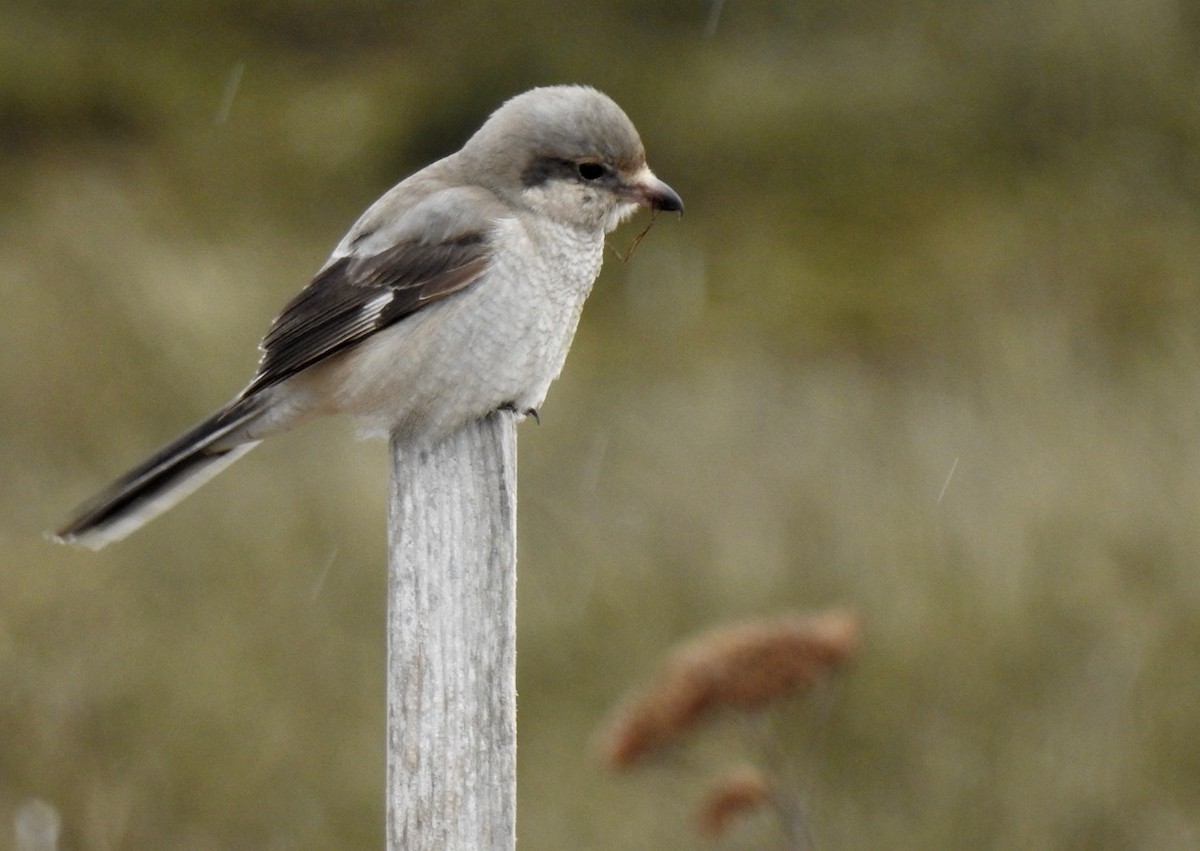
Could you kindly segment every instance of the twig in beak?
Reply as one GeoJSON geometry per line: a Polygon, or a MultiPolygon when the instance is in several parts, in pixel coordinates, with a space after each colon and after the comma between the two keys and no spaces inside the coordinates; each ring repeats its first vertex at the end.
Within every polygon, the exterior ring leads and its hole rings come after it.
{"type": "Polygon", "coordinates": [[[623,263],[631,259],[643,239],[653,227],[659,211],[655,208],[651,213],[651,219],[644,229],[634,238],[627,252],[623,255],[619,250],[614,247],[612,249],[619,260],[623,263]]]}

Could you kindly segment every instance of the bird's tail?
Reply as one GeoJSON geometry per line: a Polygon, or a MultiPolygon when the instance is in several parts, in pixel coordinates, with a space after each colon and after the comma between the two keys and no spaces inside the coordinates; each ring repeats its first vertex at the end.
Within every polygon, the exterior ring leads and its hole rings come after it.
{"type": "Polygon", "coordinates": [[[179,502],[258,444],[259,440],[248,440],[236,434],[262,413],[262,406],[253,398],[240,398],[203,421],[117,480],[77,509],[71,520],[50,536],[58,542],[77,544],[96,550],[125,537],[179,502]]]}

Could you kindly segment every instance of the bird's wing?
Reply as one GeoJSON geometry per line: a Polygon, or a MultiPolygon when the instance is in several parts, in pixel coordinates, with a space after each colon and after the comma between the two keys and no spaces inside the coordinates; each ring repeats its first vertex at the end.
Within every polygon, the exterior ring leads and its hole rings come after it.
{"type": "Polygon", "coordinates": [[[466,288],[483,276],[491,258],[490,227],[460,229],[432,243],[426,238],[407,238],[368,256],[345,255],[335,258],[279,313],[261,343],[262,354],[257,373],[243,392],[244,397],[280,382],[433,303],[466,288]]]}

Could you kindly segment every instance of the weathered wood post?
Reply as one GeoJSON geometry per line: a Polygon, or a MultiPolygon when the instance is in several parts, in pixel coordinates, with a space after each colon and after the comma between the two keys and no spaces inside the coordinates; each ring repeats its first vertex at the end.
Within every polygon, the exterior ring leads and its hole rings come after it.
{"type": "Polygon", "coordinates": [[[486,851],[515,848],[516,732],[515,649],[515,580],[516,436],[513,414],[497,411],[482,421],[470,423],[430,449],[408,452],[393,439],[389,511],[389,547],[387,689],[387,851],[486,851]]]}

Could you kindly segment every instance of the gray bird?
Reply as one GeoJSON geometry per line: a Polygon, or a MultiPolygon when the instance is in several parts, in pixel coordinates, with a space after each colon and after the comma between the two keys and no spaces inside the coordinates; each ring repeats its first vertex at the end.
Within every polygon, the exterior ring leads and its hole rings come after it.
{"type": "Polygon", "coordinates": [[[348,413],[363,421],[368,431],[390,433],[413,445],[427,444],[500,407],[534,415],[562,367],[586,298],[601,268],[605,236],[639,207],[682,212],[681,197],[649,169],[638,133],[624,112],[606,95],[584,86],[555,86],[530,90],[502,104],[460,150],[409,176],[374,203],[351,228],[313,280],[276,316],[260,345],[261,357],[255,376],[232,401],[86,502],[53,538],[97,549],[128,535],[184,498],[266,438],[324,414],[348,413]]]}

